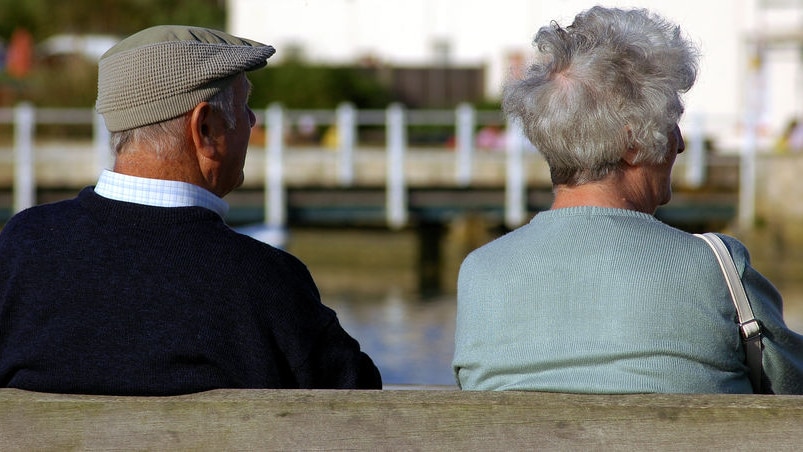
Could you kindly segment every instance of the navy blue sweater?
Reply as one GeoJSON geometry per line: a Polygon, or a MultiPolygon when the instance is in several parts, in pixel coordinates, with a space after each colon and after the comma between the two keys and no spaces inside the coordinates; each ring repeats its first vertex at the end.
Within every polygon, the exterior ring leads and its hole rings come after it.
{"type": "Polygon", "coordinates": [[[371,359],[360,351],[359,344],[342,329],[334,312],[321,303],[319,293],[306,267],[293,256],[231,230],[216,213],[200,207],[172,208],[153,207],[104,199],[87,187],[74,199],[27,209],[10,220],[0,234],[0,386],[45,392],[127,395],[172,395],[221,388],[381,388],[381,378],[371,359]]]}

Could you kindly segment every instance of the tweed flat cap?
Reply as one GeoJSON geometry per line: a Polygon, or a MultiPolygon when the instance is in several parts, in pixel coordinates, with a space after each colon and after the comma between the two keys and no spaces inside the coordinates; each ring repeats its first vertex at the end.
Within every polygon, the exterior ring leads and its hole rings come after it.
{"type": "Polygon", "coordinates": [[[104,118],[107,128],[113,132],[125,130],[174,118],[191,110],[199,103],[209,99],[222,90],[229,78],[243,72],[264,67],[268,58],[275,53],[274,47],[254,41],[236,37],[217,30],[188,26],[164,25],[145,29],[123,40],[106,52],[99,61],[97,110],[104,118]]]}

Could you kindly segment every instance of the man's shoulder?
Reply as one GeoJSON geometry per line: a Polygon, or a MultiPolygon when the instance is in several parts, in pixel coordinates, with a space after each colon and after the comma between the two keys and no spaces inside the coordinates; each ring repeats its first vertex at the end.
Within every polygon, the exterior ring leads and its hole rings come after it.
{"type": "Polygon", "coordinates": [[[242,254],[244,258],[247,255],[261,259],[266,259],[272,262],[281,261],[282,265],[305,267],[305,264],[299,259],[288,251],[248,235],[227,227],[222,239],[227,246],[237,253],[242,254]]]}
{"type": "Polygon", "coordinates": [[[56,221],[61,217],[63,222],[63,215],[67,214],[72,211],[78,209],[77,198],[72,198],[48,203],[40,204],[22,210],[11,217],[3,229],[13,228],[16,224],[27,224],[33,222],[39,222],[56,221]]]}

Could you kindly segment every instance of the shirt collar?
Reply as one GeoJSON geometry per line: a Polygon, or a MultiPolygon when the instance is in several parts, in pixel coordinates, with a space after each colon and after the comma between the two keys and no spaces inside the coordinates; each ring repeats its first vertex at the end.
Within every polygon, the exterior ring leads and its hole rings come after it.
{"type": "Polygon", "coordinates": [[[213,211],[223,218],[227,214],[229,207],[228,203],[213,193],[201,187],[186,182],[145,178],[116,173],[109,170],[103,170],[94,189],[97,194],[110,199],[157,207],[189,207],[193,206],[202,207],[213,211]]]}

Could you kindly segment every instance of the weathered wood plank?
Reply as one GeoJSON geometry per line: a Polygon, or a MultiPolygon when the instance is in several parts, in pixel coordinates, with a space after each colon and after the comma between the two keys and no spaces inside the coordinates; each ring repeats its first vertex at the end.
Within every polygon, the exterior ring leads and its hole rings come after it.
{"type": "Polygon", "coordinates": [[[0,450],[150,449],[258,450],[456,450],[601,449],[678,449],[799,450],[803,445],[803,396],[671,395],[586,395],[543,393],[433,391],[221,390],[184,396],[157,398],[41,394],[3,388],[0,392],[0,450]]]}

